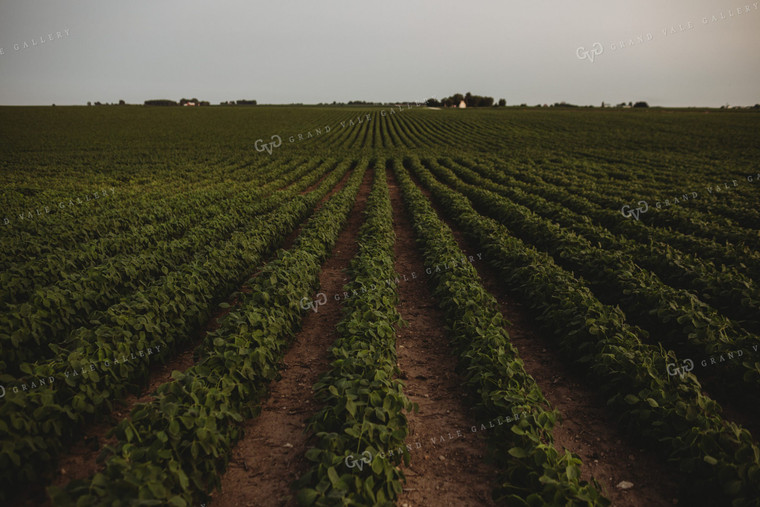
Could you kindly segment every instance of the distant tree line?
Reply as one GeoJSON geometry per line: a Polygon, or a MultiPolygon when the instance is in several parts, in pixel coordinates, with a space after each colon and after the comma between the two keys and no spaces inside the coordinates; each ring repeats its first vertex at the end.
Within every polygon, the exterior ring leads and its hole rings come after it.
{"type": "MultiPolygon", "coordinates": [[[[94,104],[95,106],[99,106],[104,105],[108,106],[109,105],[115,105],[117,104],[102,103],[98,101],[97,100],[94,104]]],[[[126,105],[126,102],[122,99],[123,100],[119,100],[118,105],[126,105]]],[[[92,106],[93,104],[93,103],[89,101],[87,103],[88,106],[92,106]]]]}
{"type": "Polygon", "coordinates": [[[255,100],[239,99],[241,100],[231,101],[233,100],[229,101],[220,102],[220,105],[257,105],[257,101],[255,100]]]}
{"type": "Polygon", "coordinates": [[[207,101],[200,101],[196,98],[189,99],[185,98],[181,98],[179,102],[173,100],[167,99],[153,99],[144,101],[144,106],[183,106],[187,105],[204,106],[209,106],[211,102],[207,101]]]}
{"type": "Polygon", "coordinates": [[[145,106],[178,106],[179,104],[175,101],[167,99],[154,99],[150,100],[146,100],[144,103],[145,106]]]}

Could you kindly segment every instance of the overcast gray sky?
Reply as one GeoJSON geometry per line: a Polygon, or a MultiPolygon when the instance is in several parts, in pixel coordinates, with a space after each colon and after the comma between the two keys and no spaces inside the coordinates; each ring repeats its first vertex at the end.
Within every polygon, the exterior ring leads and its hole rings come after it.
{"type": "Polygon", "coordinates": [[[585,0],[449,1],[389,0],[374,2],[341,0],[257,2],[238,0],[133,0],[125,2],[106,0],[0,0],[0,104],[83,104],[88,101],[142,103],[145,99],[194,97],[214,103],[232,99],[255,99],[262,103],[420,100],[467,92],[507,99],[508,104],[568,102],[582,104],[644,100],[652,105],[689,106],[751,105],[760,102],[760,4],[742,0],[585,0]]]}

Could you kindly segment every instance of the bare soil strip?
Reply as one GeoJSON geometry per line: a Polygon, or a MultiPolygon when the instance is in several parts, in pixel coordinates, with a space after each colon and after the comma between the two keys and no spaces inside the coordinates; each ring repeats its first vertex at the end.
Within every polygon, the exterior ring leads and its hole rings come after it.
{"type": "MultiPolygon", "coordinates": [[[[228,469],[222,478],[222,490],[212,494],[212,506],[278,506],[295,504],[290,484],[302,475],[309,465],[303,456],[308,449],[308,436],[304,431],[308,417],[316,412],[317,404],[313,397],[312,386],[329,366],[329,348],[336,339],[336,326],[341,318],[341,304],[330,299],[316,312],[307,312],[302,327],[284,358],[280,379],[271,384],[269,397],[263,402],[261,415],[244,423],[244,438],[240,440],[233,451],[228,469]]],[[[363,211],[371,186],[373,170],[368,170],[345,228],[340,235],[330,258],[324,263],[320,277],[321,292],[328,294],[339,294],[349,279],[345,269],[357,251],[355,240],[363,220],[363,211]]]]}
{"type": "MultiPolygon", "coordinates": [[[[90,477],[102,469],[103,464],[96,461],[104,445],[115,444],[115,439],[106,437],[109,430],[117,423],[129,415],[136,404],[150,402],[153,398],[152,394],[160,385],[172,381],[171,373],[175,371],[185,371],[195,364],[194,352],[206,334],[213,331],[219,327],[219,321],[228,313],[238,305],[238,298],[234,294],[227,299],[230,308],[219,308],[204,327],[200,329],[192,340],[179,350],[177,355],[166,363],[152,366],[148,383],[139,396],[131,395],[124,400],[116,404],[114,409],[108,417],[86,427],[83,431],[83,438],[76,441],[66,453],[59,458],[55,476],[48,484],[58,486],[63,486],[72,480],[90,477]]],[[[16,501],[29,505],[51,505],[45,491],[46,484],[41,484],[36,494],[30,492],[30,496],[16,501]]],[[[352,171],[348,171],[338,184],[330,190],[315,208],[319,209],[330,197],[343,188],[352,171]]],[[[300,232],[303,222],[283,241],[282,248],[289,249],[300,232]]],[[[253,275],[246,277],[246,282],[235,292],[249,292],[248,281],[259,273],[271,258],[258,267],[253,275]]],[[[330,174],[329,172],[319,180],[321,181],[330,174]]],[[[318,183],[310,187],[312,191],[318,183]]]]}
{"type": "Polygon", "coordinates": [[[410,466],[404,468],[407,482],[397,504],[402,507],[427,506],[443,506],[492,505],[491,492],[496,484],[496,469],[484,461],[487,447],[484,433],[469,431],[472,426],[482,424],[472,414],[469,394],[462,386],[461,377],[455,372],[456,358],[450,348],[443,323],[445,318],[436,306],[429,287],[422,256],[417,248],[413,230],[394,176],[389,172],[389,185],[394,214],[396,271],[400,278],[398,289],[400,297],[399,311],[409,327],[401,327],[397,333],[397,356],[406,395],[419,406],[419,413],[408,415],[410,433],[406,443],[410,448],[410,466]]]}
{"type": "MultiPolygon", "coordinates": [[[[644,507],[674,504],[679,495],[679,477],[662,459],[649,449],[642,448],[631,441],[619,427],[614,416],[606,407],[606,402],[572,365],[556,351],[556,345],[541,333],[526,309],[508,293],[497,270],[491,267],[483,255],[483,261],[474,263],[484,286],[498,301],[500,311],[511,324],[507,328],[512,344],[517,348],[526,370],[536,381],[545,397],[560,413],[562,420],[553,430],[555,447],[559,450],[567,449],[576,454],[584,461],[581,470],[582,478],[588,481],[593,477],[601,484],[604,494],[612,501],[612,505],[644,507]],[[617,487],[623,480],[633,484],[628,490],[617,487]]],[[[467,254],[477,258],[477,247],[468,242],[460,230],[446,218],[432,199],[430,192],[418,185],[434,206],[440,217],[451,228],[460,247],[467,254]]]]}

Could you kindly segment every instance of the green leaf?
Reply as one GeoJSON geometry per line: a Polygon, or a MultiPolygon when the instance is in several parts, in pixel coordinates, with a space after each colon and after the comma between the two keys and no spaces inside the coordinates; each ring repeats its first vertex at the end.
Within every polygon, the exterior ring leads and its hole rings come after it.
{"type": "Polygon", "coordinates": [[[514,457],[520,459],[525,458],[529,455],[528,454],[525,450],[519,447],[513,447],[507,452],[514,457]]]}
{"type": "Polygon", "coordinates": [[[328,467],[327,474],[329,479],[331,483],[334,488],[339,490],[343,490],[347,489],[347,486],[340,478],[334,467],[328,467]]]}

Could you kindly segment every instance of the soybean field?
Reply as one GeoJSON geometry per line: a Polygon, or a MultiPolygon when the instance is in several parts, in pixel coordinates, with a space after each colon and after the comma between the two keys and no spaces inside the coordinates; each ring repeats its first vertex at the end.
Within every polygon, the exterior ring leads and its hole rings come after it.
{"type": "Polygon", "coordinates": [[[402,103],[387,106],[1,107],[0,121],[0,504],[81,506],[438,505],[760,505],[760,113],[749,109],[438,108],[402,103]]]}

